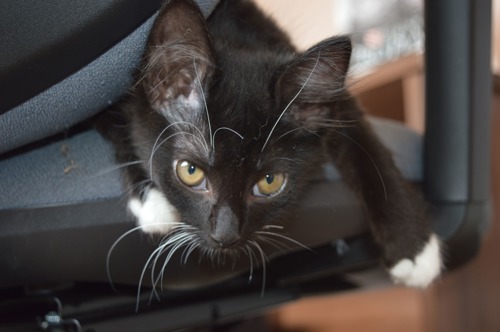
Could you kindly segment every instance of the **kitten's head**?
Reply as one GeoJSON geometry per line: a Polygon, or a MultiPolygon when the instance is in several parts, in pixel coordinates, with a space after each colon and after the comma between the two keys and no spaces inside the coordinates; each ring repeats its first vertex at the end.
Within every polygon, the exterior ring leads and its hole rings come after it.
{"type": "Polygon", "coordinates": [[[188,1],[170,1],[160,14],[151,33],[145,57],[139,89],[147,101],[140,110],[136,108],[133,135],[137,154],[146,162],[145,170],[151,174],[152,180],[176,209],[182,223],[191,225],[199,243],[206,248],[219,249],[235,248],[258,238],[260,232],[284,222],[293,212],[294,206],[314,173],[319,171],[325,159],[324,139],[337,118],[341,100],[347,95],[344,85],[350,54],[350,41],[346,38],[329,39],[298,55],[284,49],[251,51],[233,46],[230,42],[209,34],[207,24],[195,5],[188,1]]]}

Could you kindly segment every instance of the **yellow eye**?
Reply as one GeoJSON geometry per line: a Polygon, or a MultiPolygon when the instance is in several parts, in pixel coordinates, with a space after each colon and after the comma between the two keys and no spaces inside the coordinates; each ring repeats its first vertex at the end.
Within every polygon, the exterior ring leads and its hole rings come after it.
{"type": "Polygon", "coordinates": [[[196,165],[188,161],[178,161],[176,164],[176,173],[180,181],[184,184],[194,189],[201,190],[206,190],[206,179],[204,171],[196,165]]]}
{"type": "Polygon", "coordinates": [[[253,188],[253,195],[261,197],[269,196],[273,196],[279,194],[283,188],[285,184],[285,176],[281,173],[271,173],[267,174],[257,182],[253,188]]]}

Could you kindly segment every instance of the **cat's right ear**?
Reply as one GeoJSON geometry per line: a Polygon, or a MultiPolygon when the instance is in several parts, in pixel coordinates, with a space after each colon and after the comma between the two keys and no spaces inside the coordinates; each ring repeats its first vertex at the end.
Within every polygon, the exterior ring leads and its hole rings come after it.
{"type": "Polygon", "coordinates": [[[166,116],[172,115],[172,107],[184,106],[191,109],[201,108],[203,104],[204,93],[207,89],[213,72],[214,64],[212,47],[205,20],[197,5],[190,0],[172,0],[166,2],[160,11],[152,29],[149,37],[142,70],[141,84],[152,108],[166,116]]]}

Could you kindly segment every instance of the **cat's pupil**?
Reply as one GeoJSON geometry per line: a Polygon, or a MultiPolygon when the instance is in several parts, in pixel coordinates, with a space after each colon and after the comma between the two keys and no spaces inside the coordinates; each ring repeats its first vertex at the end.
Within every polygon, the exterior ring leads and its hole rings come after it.
{"type": "Polygon", "coordinates": [[[266,182],[269,184],[273,183],[274,181],[274,175],[272,174],[267,174],[265,178],[266,178],[266,182]]]}
{"type": "Polygon", "coordinates": [[[192,165],[190,165],[188,169],[188,173],[191,175],[193,175],[196,171],[196,166],[192,165]]]}

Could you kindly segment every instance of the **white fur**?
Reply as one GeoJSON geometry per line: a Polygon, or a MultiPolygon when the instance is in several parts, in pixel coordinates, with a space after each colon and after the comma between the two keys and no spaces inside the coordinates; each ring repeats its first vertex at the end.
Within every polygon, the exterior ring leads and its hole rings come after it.
{"type": "Polygon", "coordinates": [[[143,202],[138,198],[131,198],[128,202],[128,208],[136,218],[143,231],[147,233],[158,233],[165,234],[169,233],[174,225],[179,222],[179,215],[177,211],[159,190],[152,188],[147,193],[143,202]]]}
{"type": "Polygon", "coordinates": [[[181,94],[174,100],[173,95],[172,88],[169,88],[166,93],[164,97],[164,102],[161,104],[160,111],[164,117],[168,118],[171,109],[173,105],[178,107],[180,105],[189,109],[196,110],[200,110],[202,107],[200,95],[193,89],[191,93],[187,97],[181,94]]]}
{"type": "Polygon", "coordinates": [[[442,264],[439,241],[436,235],[432,234],[429,240],[423,249],[413,260],[405,258],[396,263],[389,271],[392,278],[395,283],[413,287],[422,288],[427,287],[440,273],[442,269],[442,264]]]}

